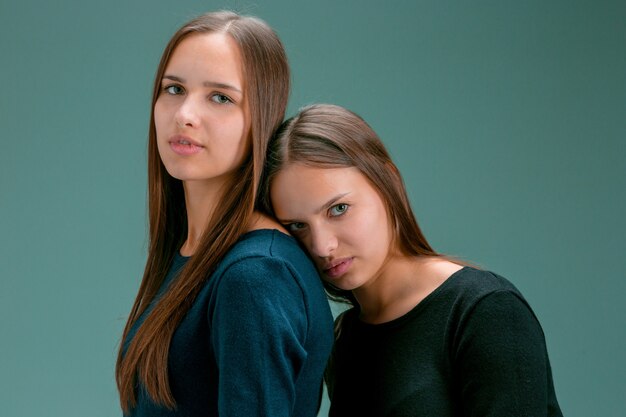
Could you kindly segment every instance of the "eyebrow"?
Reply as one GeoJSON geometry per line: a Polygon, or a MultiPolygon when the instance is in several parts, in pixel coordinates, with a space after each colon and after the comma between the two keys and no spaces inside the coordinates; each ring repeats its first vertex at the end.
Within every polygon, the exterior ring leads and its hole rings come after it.
{"type": "Polygon", "coordinates": [[[346,196],[347,195],[351,193],[349,192],[345,192],[347,193],[342,193],[337,195],[333,197],[324,204],[317,209],[316,214],[321,212],[327,209],[333,205],[339,200],[346,196]]]}
{"type": "MultiPolygon", "coordinates": [[[[225,89],[234,91],[242,94],[242,91],[238,88],[232,85],[224,83],[212,81],[204,81],[203,84],[204,87],[213,88],[225,89]]],[[[184,79],[173,75],[164,75],[163,78],[182,83],[186,83],[184,79]]]]}
{"type": "MultiPolygon", "coordinates": [[[[333,205],[339,200],[346,196],[347,195],[351,193],[349,192],[345,192],[347,193],[342,193],[335,196],[334,196],[325,203],[321,205],[318,209],[316,209],[314,213],[317,214],[327,209],[333,205]]],[[[298,222],[290,219],[277,219],[282,223],[289,223],[298,222]]]]}

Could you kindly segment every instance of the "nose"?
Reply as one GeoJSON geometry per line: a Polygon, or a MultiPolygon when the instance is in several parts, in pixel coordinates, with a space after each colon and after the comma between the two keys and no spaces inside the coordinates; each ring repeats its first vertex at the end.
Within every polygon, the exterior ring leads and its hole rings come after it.
{"type": "Polygon", "coordinates": [[[309,243],[309,250],[313,256],[324,258],[329,257],[334,251],[337,248],[338,242],[337,238],[330,228],[318,227],[315,228],[311,227],[309,243]]]}
{"type": "Polygon", "coordinates": [[[174,117],[176,123],[179,128],[188,127],[195,127],[199,124],[199,120],[198,109],[197,104],[192,96],[187,96],[182,102],[176,112],[174,117]]]}

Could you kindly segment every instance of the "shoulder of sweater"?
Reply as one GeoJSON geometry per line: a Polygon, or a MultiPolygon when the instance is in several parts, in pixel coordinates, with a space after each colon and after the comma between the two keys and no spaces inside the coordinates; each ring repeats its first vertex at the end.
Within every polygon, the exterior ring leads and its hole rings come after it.
{"type": "Polygon", "coordinates": [[[232,284],[236,281],[253,285],[268,286],[276,286],[282,278],[283,284],[287,281],[297,283],[298,288],[306,284],[303,282],[316,283],[320,280],[315,268],[310,260],[292,237],[276,230],[262,229],[247,233],[229,250],[213,272],[211,281],[214,285],[222,282],[225,275],[229,277],[228,281],[232,284]]]}
{"type": "Polygon", "coordinates": [[[512,302],[520,302],[524,305],[532,312],[530,306],[519,290],[507,279],[493,272],[467,267],[449,279],[445,297],[452,301],[454,314],[461,321],[463,321],[462,317],[467,317],[479,304],[491,301],[499,303],[509,300],[512,302]]]}
{"type": "MultiPolygon", "coordinates": [[[[478,303],[494,294],[507,294],[527,304],[519,290],[507,279],[495,273],[470,267],[465,267],[454,274],[420,303],[409,314],[426,309],[432,312],[432,306],[436,306],[436,310],[442,308],[456,315],[465,315],[475,307],[478,303]]],[[[336,333],[345,325],[349,326],[358,320],[359,310],[355,306],[339,314],[335,322],[336,333]]]]}
{"type": "Polygon", "coordinates": [[[513,293],[521,297],[519,290],[507,279],[495,273],[470,267],[465,267],[450,278],[447,286],[449,291],[453,292],[456,296],[476,300],[480,299],[490,294],[503,291],[513,293]]]}
{"type": "Polygon", "coordinates": [[[218,269],[224,268],[238,262],[250,262],[254,263],[267,258],[290,263],[308,262],[308,258],[304,253],[297,243],[294,238],[274,229],[260,229],[244,234],[226,254],[220,263],[218,269]]]}

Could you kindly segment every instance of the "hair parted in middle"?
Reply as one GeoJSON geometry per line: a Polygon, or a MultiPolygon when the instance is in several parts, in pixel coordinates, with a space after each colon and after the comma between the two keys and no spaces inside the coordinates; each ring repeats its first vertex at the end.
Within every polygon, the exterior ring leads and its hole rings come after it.
{"type": "Polygon", "coordinates": [[[262,20],[226,11],[203,14],[184,24],[172,37],[163,52],[154,80],[148,142],[148,186],[149,244],[147,260],[142,281],[123,334],[116,367],[116,376],[121,404],[125,414],[136,404],[137,377],[155,402],[171,409],[175,408],[176,403],[169,385],[167,363],[170,343],[173,333],[187,312],[205,281],[225,254],[248,228],[255,209],[259,209],[257,194],[269,139],[284,118],[290,89],[290,71],[284,47],[275,32],[262,20]],[[221,200],[216,209],[197,249],[166,293],[157,301],[131,341],[126,340],[130,329],[154,299],[168,271],[175,253],[186,240],[187,224],[184,193],[181,181],[170,176],[161,160],[157,147],[154,107],[160,93],[162,77],[172,54],[182,40],[192,35],[222,33],[232,37],[240,50],[243,65],[244,97],[251,119],[249,135],[250,153],[232,179],[222,190],[221,200]]]}
{"type": "MultiPolygon", "coordinates": [[[[430,245],[421,231],[413,213],[400,172],[392,161],[383,143],[371,127],[357,114],[340,106],[327,104],[316,104],[302,108],[298,114],[284,122],[270,141],[262,185],[263,193],[262,203],[268,211],[272,211],[270,192],[272,181],[280,170],[296,163],[319,168],[332,168],[355,167],[364,175],[380,196],[386,209],[392,230],[392,243],[400,253],[410,256],[440,256],[430,245]]],[[[326,290],[334,300],[348,302],[356,306],[356,300],[350,291],[341,290],[324,282],[326,290]]]]}

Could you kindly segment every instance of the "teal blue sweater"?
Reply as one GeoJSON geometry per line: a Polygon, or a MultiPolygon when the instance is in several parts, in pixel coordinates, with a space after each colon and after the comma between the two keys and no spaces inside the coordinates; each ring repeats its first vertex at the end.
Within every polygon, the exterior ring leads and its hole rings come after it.
{"type": "MultiPolygon", "coordinates": [[[[320,405],[322,377],[333,342],[332,317],[319,277],[314,267],[293,238],[274,230],[257,230],[244,235],[227,254],[206,282],[187,315],[177,329],[172,339],[168,364],[170,385],[177,405],[176,410],[169,410],[154,404],[142,388],[138,389],[138,404],[129,415],[137,417],[182,416],[241,416],[304,417],[316,415],[320,405]]],[[[163,292],[188,259],[178,254],[162,287],[163,292]]],[[[129,333],[125,345],[130,341],[143,321],[142,316],[129,333]]]]}

